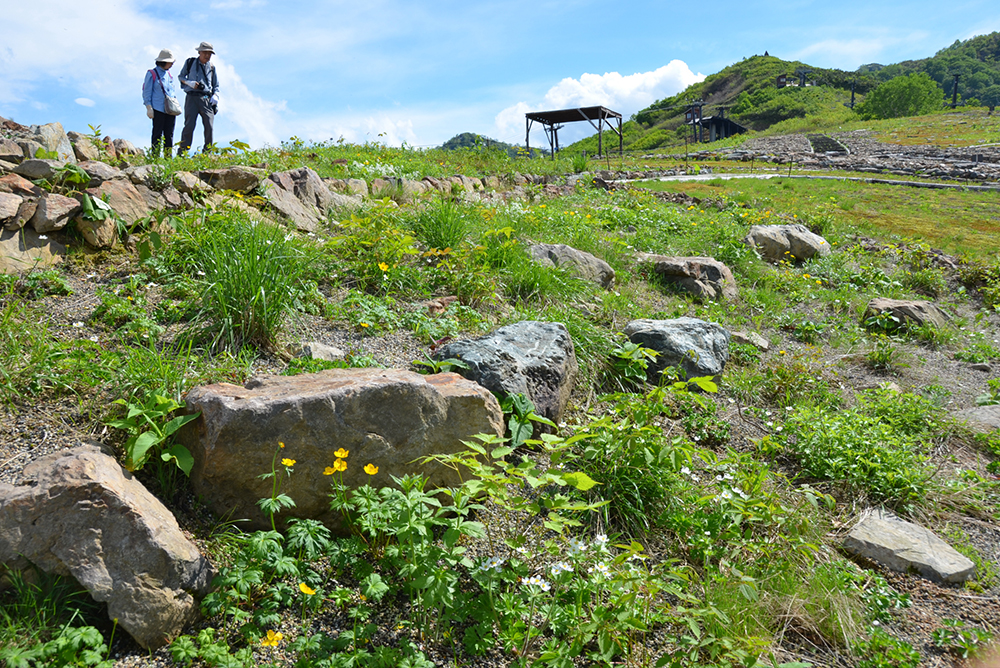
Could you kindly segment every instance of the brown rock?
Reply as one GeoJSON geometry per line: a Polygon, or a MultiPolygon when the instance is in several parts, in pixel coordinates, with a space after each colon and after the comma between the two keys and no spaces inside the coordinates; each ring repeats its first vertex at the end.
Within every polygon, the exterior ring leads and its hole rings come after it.
{"type": "Polygon", "coordinates": [[[20,230],[34,216],[38,203],[38,199],[34,197],[24,197],[15,216],[5,224],[4,229],[9,230],[20,230]]]}
{"type": "Polygon", "coordinates": [[[0,234],[0,272],[10,274],[17,274],[37,268],[47,268],[62,262],[67,249],[63,245],[42,235],[37,234],[30,226],[22,229],[5,229],[0,234]]]}
{"type": "Polygon", "coordinates": [[[23,201],[21,196],[9,193],[0,193],[0,223],[5,223],[11,220],[16,216],[23,201]]]}
{"type": "Polygon", "coordinates": [[[665,282],[693,295],[699,299],[714,300],[722,298],[731,301],[738,298],[738,292],[734,277],[730,269],[722,263],[710,257],[675,257],[645,254],[638,254],[637,261],[652,263],[654,272],[662,278],[665,282]]]}
{"type": "Polygon", "coordinates": [[[129,181],[121,179],[119,180],[105,181],[99,187],[91,188],[86,191],[90,196],[105,200],[122,219],[131,224],[148,215],[150,211],[143,197],[129,181]]]}
{"type": "Polygon", "coordinates": [[[42,195],[44,191],[30,181],[17,174],[7,174],[0,178],[0,192],[12,193],[24,196],[38,196],[42,195]]]}
{"type": "Polygon", "coordinates": [[[205,170],[200,172],[196,175],[215,189],[236,191],[245,193],[249,193],[258,187],[267,174],[265,170],[241,166],[234,166],[229,168],[205,170]]]}
{"type": "Polygon", "coordinates": [[[72,131],[66,134],[72,145],[77,160],[81,162],[99,160],[101,157],[101,152],[93,137],[72,131]]]}
{"type": "Polygon", "coordinates": [[[61,229],[79,212],[81,204],[75,199],[52,193],[48,193],[39,200],[37,208],[30,222],[37,233],[42,234],[61,229]]]}
{"type": "Polygon", "coordinates": [[[864,315],[864,319],[881,314],[890,314],[898,319],[901,324],[906,324],[920,326],[927,324],[937,328],[942,328],[948,326],[949,318],[941,309],[931,302],[920,300],[899,300],[884,298],[875,298],[869,302],[864,315]]]}
{"type": "Polygon", "coordinates": [[[24,154],[22,148],[15,142],[9,139],[4,138],[0,138],[0,160],[11,163],[18,164],[24,159],[24,154]]]}
{"type": "Polygon", "coordinates": [[[16,487],[0,484],[0,563],[23,565],[25,560],[47,573],[72,576],[98,601],[108,603],[108,613],[142,646],[153,650],[166,644],[199,617],[198,598],[208,593],[213,567],[184,536],[171,513],[113,459],[93,446],[83,446],[41,457],[24,468],[26,484],[16,487]]]}
{"type": "Polygon", "coordinates": [[[97,161],[84,161],[77,165],[86,172],[91,178],[89,185],[91,187],[98,187],[102,182],[118,179],[125,179],[126,177],[122,171],[103,162],[97,161]]]}
{"type": "Polygon", "coordinates": [[[185,398],[189,412],[201,411],[200,418],[185,426],[180,437],[196,458],[191,478],[195,491],[221,516],[249,519],[251,527],[262,528],[271,526],[256,501],[271,494],[271,482],[257,477],[270,471],[279,441],[285,444],[280,456],[296,460],[294,474],[283,479],[282,491],[295,500],[297,506],[281,516],[313,517],[339,528],[342,519],[328,508],[331,478],[323,470],[334,465],[339,447],[349,451],[343,480],[350,488],[369,483],[376,487],[393,484],[391,477],[416,472],[429,477],[429,487],[457,485],[460,481],[456,471],[440,465],[414,463],[422,456],[463,451],[463,442],[480,433],[501,434],[504,428],[502,414],[494,396],[477,384],[452,373],[424,376],[404,370],[364,369],[337,369],[289,377],[273,376],[253,380],[244,387],[220,383],[193,389],[185,398]],[[362,468],[369,463],[379,467],[378,474],[369,477],[362,468]]]}

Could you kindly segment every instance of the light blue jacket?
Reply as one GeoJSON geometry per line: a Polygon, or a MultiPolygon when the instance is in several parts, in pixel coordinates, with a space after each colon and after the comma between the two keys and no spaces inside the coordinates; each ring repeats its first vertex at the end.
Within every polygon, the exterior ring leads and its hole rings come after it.
{"type": "Polygon", "coordinates": [[[164,88],[169,96],[176,97],[174,85],[174,79],[172,75],[158,66],[157,65],[154,69],[147,71],[142,91],[143,95],[143,104],[151,106],[156,110],[165,113],[164,100],[164,88]]]}

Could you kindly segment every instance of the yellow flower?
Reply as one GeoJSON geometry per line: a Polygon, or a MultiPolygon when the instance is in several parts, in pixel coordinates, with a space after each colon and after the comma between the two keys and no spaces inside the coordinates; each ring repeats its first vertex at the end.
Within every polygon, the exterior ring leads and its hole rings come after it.
{"type": "Polygon", "coordinates": [[[389,265],[381,261],[378,265],[379,269],[384,272],[388,270],[389,269],[389,265]]]}
{"type": "Polygon", "coordinates": [[[323,475],[332,475],[338,471],[332,467],[326,467],[323,472],[323,475]]]}
{"type": "Polygon", "coordinates": [[[370,324],[363,322],[361,322],[360,325],[362,328],[366,328],[370,327],[370,324]]]}
{"type": "Polygon", "coordinates": [[[334,452],[334,456],[338,458],[345,459],[349,456],[349,451],[342,448],[340,448],[334,452]]]}
{"type": "Polygon", "coordinates": [[[308,586],[308,585],[304,583],[300,583],[299,588],[301,592],[305,594],[310,596],[315,595],[316,591],[308,586]]]}
{"type": "Polygon", "coordinates": [[[283,465],[287,467],[292,467],[296,464],[296,460],[287,458],[283,458],[281,461],[282,465],[283,465]]]}
{"type": "Polygon", "coordinates": [[[268,630],[266,637],[261,639],[261,645],[264,646],[276,647],[283,638],[283,634],[279,632],[275,632],[272,630],[268,630]]]}
{"type": "Polygon", "coordinates": [[[347,467],[346,462],[342,459],[337,459],[334,463],[333,468],[335,472],[340,472],[346,470],[347,467]]]}
{"type": "Polygon", "coordinates": [[[283,442],[279,442],[279,448],[283,449],[284,447],[285,449],[285,444],[283,442]]]}
{"type": "Polygon", "coordinates": [[[365,465],[364,470],[368,475],[374,475],[378,473],[378,466],[369,463],[365,465]]]}

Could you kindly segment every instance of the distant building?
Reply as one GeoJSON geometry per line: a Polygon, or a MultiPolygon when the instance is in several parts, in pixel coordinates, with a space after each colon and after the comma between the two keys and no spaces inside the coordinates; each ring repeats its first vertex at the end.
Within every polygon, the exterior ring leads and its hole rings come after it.
{"type": "Polygon", "coordinates": [[[711,142],[747,132],[749,129],[722,115],[705,117],[697,120],[691,121],[687,124],[700,126],[703,130],[707,130],[707,140],[711,142]]]}

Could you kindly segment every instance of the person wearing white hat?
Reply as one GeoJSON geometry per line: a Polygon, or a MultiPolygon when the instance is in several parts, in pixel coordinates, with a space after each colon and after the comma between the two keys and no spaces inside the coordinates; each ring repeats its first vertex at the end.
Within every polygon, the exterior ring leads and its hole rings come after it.
{"type": "Polygon", "coordinates": [[[168,97],[176,99],[173,76],[168,72],[175,60],[170,49],[162,49],[156,59],[155,67],[147,72],[142,89],[143,101],[147,111],[147,115],[152,121],[151,155],[157,158],[162,147],[165,157],[171,157],[176,116],[169,114],[166,105],[168,97]]]}
{"type": "Polygon", "coordinates": [[[209,151],[213,142],[213,133],[214,117],[217,112],[219,96],[219,85],[215,67],[210,62],[214,49],[211,43],[203,42],[197,47],[198,57],[187,58],[178,76],[182,89],[186,94],[184,109],[185,121],[177,154],[182,154],[189,150],[193,139],[195,126],[199,117],[202,119],[205,140],[204,149],[209,151]]]}

